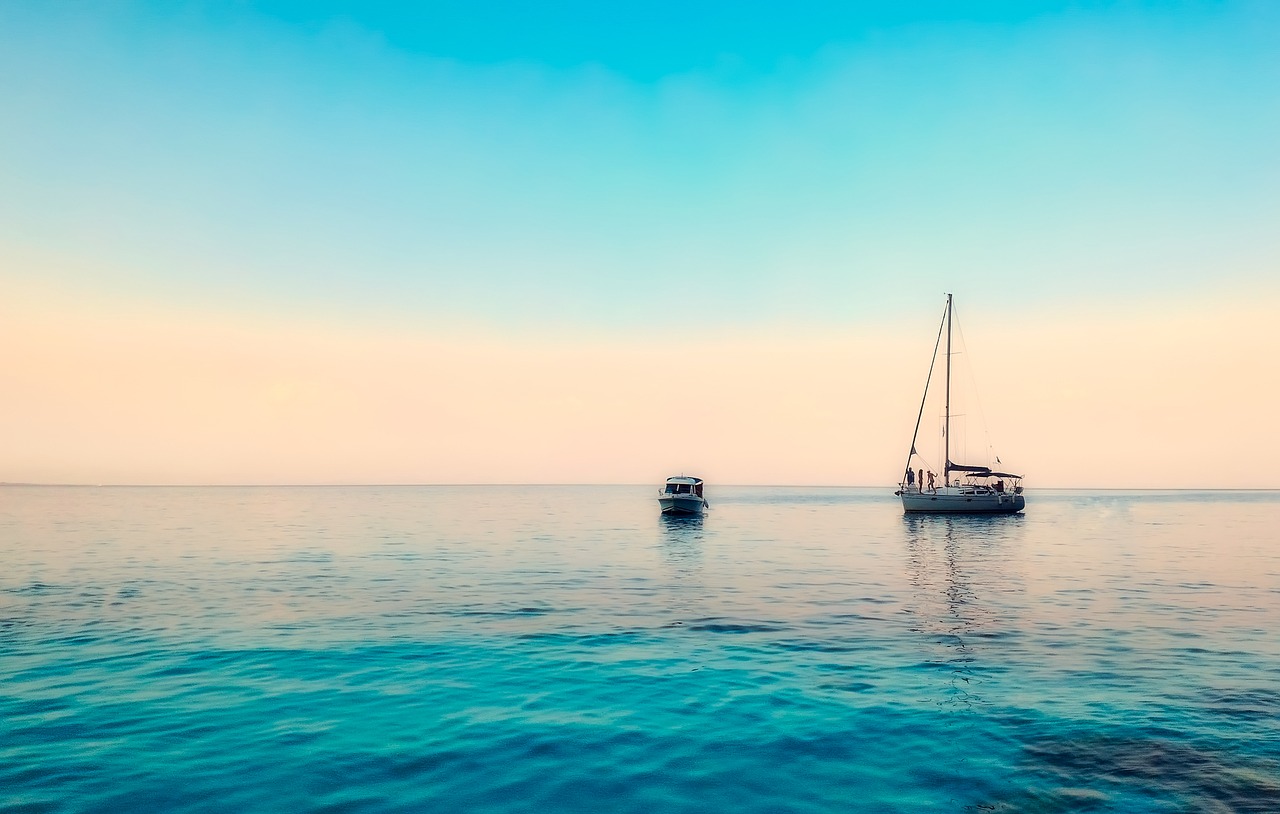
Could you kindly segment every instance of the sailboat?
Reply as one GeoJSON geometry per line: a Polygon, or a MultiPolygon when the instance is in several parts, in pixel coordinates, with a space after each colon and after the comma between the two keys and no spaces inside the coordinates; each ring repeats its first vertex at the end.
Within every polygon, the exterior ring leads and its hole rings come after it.
{"type": "Polygon", "coordinates": [[[901,497],[904,513],[1010,514],[1022,511],[1025,506],[1021,475],[996,471],[985,465],[955,464],[950,459],[951,423],[952,324],[952,295],[947,293],[947,300],[925,387],[903,479],[895,493],[901,497]],[[946,389],[943,432],[944,442],[944,463],[941,483],[937,483],[931,471],[928,476],[928,482],[924,482],[924,469],[919,470],[921,477],[917,477],[912,467],[918,454],[916,444],[938,349],[944,329],[946,334],[946,389]]]}

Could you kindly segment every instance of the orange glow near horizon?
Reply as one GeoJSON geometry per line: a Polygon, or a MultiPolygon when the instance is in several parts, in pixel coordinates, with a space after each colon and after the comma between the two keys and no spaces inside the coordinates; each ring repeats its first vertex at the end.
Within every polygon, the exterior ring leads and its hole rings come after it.
{"type": "MultiPolygon", "coordinates": [[[[720,483],[881,485],[894,482],[910,437],[933,337],[873,325],[828,333],[787,330],[581,341],[345,328],[297,323],[226,321],[207,315],[80,306],[79,310],[19,296],[0,309],[5,405],[0,421],[5,453],[0,481],[64,483],[648,483],[683,470],[720,483]]],[[[1144,313],[1062,314],[1050,319],[964,325],[991,439],[1005,466],[1025,472],[1030,486],[1271,488],[1278,484],[1272,464],[1280,455],[1280,438],[1255,411],[1275,387],[1268,377],[1280,346],[1261,309],[1200,307],[1144,313]]],[[[919,447],[929,457],[937,421],[926,414],[919,447]]]]}

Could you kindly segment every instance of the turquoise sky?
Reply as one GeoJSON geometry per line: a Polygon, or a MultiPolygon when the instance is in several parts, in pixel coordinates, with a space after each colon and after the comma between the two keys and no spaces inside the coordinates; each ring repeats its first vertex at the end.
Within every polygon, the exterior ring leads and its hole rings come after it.
{"type": "Polygon", "coordinates": [[[1000,3],[425,3],[4,3],[0,12],[0,233],[6,279],[32,278],[79,293],[240,313],[296,314],[327,319],[591,334],[678,326],[838,325],[878,315],[934,311],[945,289],[982,308],[1050,311],[1064,303],[1187,301],[1210,292],[1249,300],[1276,295],[1280,204],[1280,4],[1269,2],[1025,2],[1000,3]]]}

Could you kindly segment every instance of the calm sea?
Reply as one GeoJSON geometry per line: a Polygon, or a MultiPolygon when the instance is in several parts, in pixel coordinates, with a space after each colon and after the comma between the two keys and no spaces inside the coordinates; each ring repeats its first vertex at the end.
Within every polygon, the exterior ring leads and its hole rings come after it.
{"type": "Polygon", "coordinates": [[[845,812],[1280,812],[1280,492],[1031,492],[1024,517],[904,518],[890,489],[707,488],[713,508],[704,520],[663,520],[649,487],[133,488],[0,487],[0,810],[88,812],[845,812]]]}

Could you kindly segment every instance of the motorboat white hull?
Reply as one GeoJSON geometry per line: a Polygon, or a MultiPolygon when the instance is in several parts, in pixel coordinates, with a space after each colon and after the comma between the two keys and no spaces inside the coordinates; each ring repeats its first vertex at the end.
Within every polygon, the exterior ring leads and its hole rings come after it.
{"type": "Polygon", "coordinates": [[[1007,492],[978,491],[964,487],[940,487],[935,492],[926,488],[923,492],[914,491],[901,493],[904,513],[990,514],[1012,514],[1022,511],[1026,505],[1023,495],[1007,492]]]}
{"type": "Polygon", "coordinates": [[[703,515],[707,502],[701,497],[690,494],[663,494],[658,498],[663,515],[703,515]]]}

